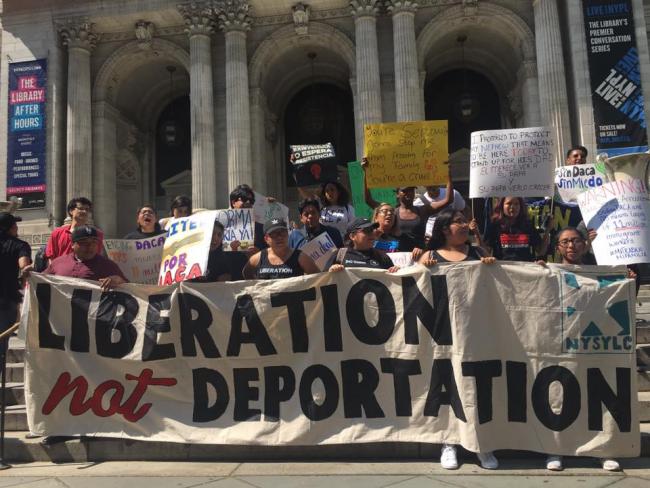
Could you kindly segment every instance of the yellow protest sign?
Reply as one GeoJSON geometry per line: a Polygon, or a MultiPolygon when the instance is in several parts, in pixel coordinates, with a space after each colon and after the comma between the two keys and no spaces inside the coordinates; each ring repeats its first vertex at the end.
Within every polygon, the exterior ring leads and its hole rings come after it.
{"type": "Polygon", "coordinates": [[[378,188],[412,186],[422,186],[446,183],[448,167],[445,163],[448,159],[448,121],[443,120],[376,124],[369,124],[364,127],[364,152],[370,163],[366,173],[368,188],[378,188]]]}

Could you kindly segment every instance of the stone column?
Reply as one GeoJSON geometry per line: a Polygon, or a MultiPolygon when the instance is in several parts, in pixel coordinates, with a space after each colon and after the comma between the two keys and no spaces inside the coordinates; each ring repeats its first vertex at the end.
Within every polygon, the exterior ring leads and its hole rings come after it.
{"type": "MultiPolygon", "coordinates": [[[[251,129],[246,42],[246,31],[250,29],[249,6],[247,0],[226,0],[217,3],[217,12],[219,20],[219,25],[225,36],[226,70],[226,83],[228,174],[229,190],[240,184],[248,184],[255,187],[253,179],[253,169],[251,163],[251,140],[250,133],[251,129]]],[[[263,167],[256,167],[256,173],[265,171],[263,167]]]]}
{"type": "Polygon", "coordinates": [[[361,137],[357,137],[357,157],[361,157],[363,153],[363,125],[373,123],[378,123],[382,121],[380,76],[376,24],[376,16],[378,9],[378,0],[351,0],[350,5],[355,21],[356,79],[356,99],[358,119],[358,130],[361,137]]]}
{"type": "Polygon", "coordinates": [[[397,121],[403,121],[424,120],[423,97],[421,93],[420,75],[418,67],[416,38],[415,33],[415,14],[417,7],[417,2],[409,0],[391,0],[388,4],[388,9],[392,13],[393,31],[394,57],[395,87],[397,121]]]}
{"type": "Polygon", "coordinates": [[[541,124],[539,97],[539,90],[536,59],[528,59],[523,61],[517,74],[518,79],[521,86],[521,93],[523,113],[523,123],[525,127],[533,127],[541,124]]]}
{"type": "Polygon", "coordinates": [[[543,124],[553,127],[556,133],[557,141],[557,152],[556,165],[563,165],[565,150],[572,145],[565,68],[565,61],[563,55],[561,38],[558,34],[560,27],[557,0],[533,0],[534,9],[535,33],[541,119],[543,124]]]}
{"type": "Polygon", "coordinates": [[[217,205],[215,148],[214,143],[214,117],[213,84],[211,45],[211,35],[214,29],[212,9],[207,2],[194,2],[187,4],[179,5],[178,9],[183,16],[186,26],[185,32],[188,34],[190,43],[190,101],[192,152],[192,202],[194,208],[203,208],[214,209],[217,205]]]}
{"type": "Polygon", "coordinates": [[[92,199],[92,132],[90,62],[91,52],[99,38],[93,31],[93,25],[85,19],[75,19],[59,26],[59,32],[63,43],[68,49],[67,115],[67,162],[66,181],[67,185],[66,194],[68,200],[74,197],[83,196],[92,199]]]}
{"type": "Polygon", "coordinates": [[[275,171],[268,171],[269,167],[266,139],[266,106],[265,95],[260,87],[250,88],[250,110],[251,132],[251,157],[258,167],[253,176],[252,184],[256,191],[266,195],[276,195],[275,178],[275,171]]]}

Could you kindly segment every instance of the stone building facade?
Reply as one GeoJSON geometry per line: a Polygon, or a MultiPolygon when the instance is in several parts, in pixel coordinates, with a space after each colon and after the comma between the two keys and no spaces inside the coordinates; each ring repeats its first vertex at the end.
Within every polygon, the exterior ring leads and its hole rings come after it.
{"type": "MultiPolygon", "coordinates": [[[[0,79],[0,192],[5,195],[7,150],[8,63],[47,58],[47,187],[45,208],[19,210],[25,219],[22,234],[32,235],[34,245],[64,220],[67,199],[80,195],[90,196],[95,204],[94,220],[111,236],[120,236],[132,227],[138,205],[152,200],[164,211],[171,195],[188,192],[197,208],[225,208],[229,189],[240,183],[250,183],[258,192],[295,202],[295,189],[286,183],[287,146],[325,133],[341,140],[351,159],[362,156],[364,123],[416,120],[441,116],[437,106],[460,89],[477,91],[473,110],[483,109],[483,117],[468,130],[552,125],[557,131],[560,152],[575,143],[596,147],[581,1],[575,0],[237,0],[208,1],[158,0],[3,0],[0,79]],[[173,144],[164,146],[168,119],[172,121],[173,144]]],[[[632,0],[643,85],[650,94],[650,69],[647,29],[650,8],[641,0],[632,0]]],[[[460,128],[460,143],[451,145],[453,172],[459,182],[468,179],[469,141],[460,128]]]]}

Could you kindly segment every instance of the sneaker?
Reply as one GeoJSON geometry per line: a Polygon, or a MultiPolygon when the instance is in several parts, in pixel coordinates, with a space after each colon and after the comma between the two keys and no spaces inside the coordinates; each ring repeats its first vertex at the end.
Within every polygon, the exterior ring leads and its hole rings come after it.
{"type": "Polygon", "coordinates": [[[563,471],[562,456],[558,456],[552,455],[547,457],[546,462],[546,468],[547,470],[556,471],[563,471]]]}
{"type": "Polygon", "coordinates": [[[604,459],[600,459],[603,469],[607,471],[619,471],[621,470],[620,465],[617,460],[613,459],[606,459],[602,458],[604,459]]]}
{"type": "Polygon", "coordinates": [[[477,453],[477,454],[481,467],[485,469],[493,470],[498,468],[498,461],[492,452],[482,452],[477,453]]]}
{"type": "Polygon", "coordinates": [[[444,444],[442,447],[441,454],[440,463],[442,468],[450,470],[458,469],[457,455],[456,451],[456,447],[453,445],[444,444]]]}

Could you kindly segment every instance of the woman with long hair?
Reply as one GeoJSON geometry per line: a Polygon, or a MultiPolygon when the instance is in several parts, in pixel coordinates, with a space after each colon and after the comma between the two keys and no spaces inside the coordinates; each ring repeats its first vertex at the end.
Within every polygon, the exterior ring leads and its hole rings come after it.
{"type": "Polygon", "coordinates": [[[499,199],[484,235],[484,241],[491,250],[493,256],[500,260],[513,261],[534,261],[536,256],[543,256],[546,252],[550,240],[549,235],[550,229],[554,227],[553,223],[548,224],[542,238],[534,228],[528,216],[527,207],[522,198],[508,196],[499,199]]]}
{"type": "Polygon", "coordinates": [[[394,207],[388,203],[382,202],[374,210],[372,220],[376,225],[374,247],[380,250],[388,253],[402,251],[400,247],[400,235],[399,230],[396,225],[395,213],[396,211],[394,207]]]}

